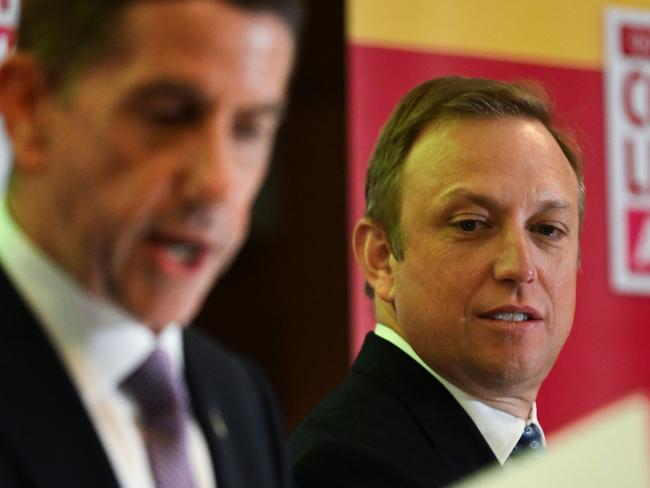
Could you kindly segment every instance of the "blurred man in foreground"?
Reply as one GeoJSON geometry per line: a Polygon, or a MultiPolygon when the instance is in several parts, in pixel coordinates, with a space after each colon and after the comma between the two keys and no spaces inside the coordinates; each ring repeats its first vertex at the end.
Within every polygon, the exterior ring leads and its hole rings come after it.
{"type": "Polygon", "coordinates": [[[192,331],[185,330],[214,282],[232,260],[246,236],[251,206],[266,173],[275,134],[283,111],[299,16],[297,2],[289,0],[64,0],[28,0],[23,4],[17,50],[0,68],[0,102],[16,158],[9,188],[0,215],[0,297],[3,313],[0,343],[3,400],[0,404],[0,485],[88,487],[279,487],[289,485],[276,409],[263,378],[252,366],[192,331]]]}
{"type": "Polygon", "coordinates": [[[579,253],[579,234],[584,203],[583,179],[578,156],[552,123],[547,102],[527,87],[486,80],[453,77],[432,80],[415,88],[401,100],[381,134],[371,159],[366,182],[366,213],[355,227],[353,241],[355,256],[373,293],[377,327],[368,335],[347,379],[307,417],[290,438],[296,481],[300,487],[430,487],[447,485],[493,462],[505,463],[515,452],[543,450],[544,440],[537,418],[535,398],[572,328],[579,253]]]}

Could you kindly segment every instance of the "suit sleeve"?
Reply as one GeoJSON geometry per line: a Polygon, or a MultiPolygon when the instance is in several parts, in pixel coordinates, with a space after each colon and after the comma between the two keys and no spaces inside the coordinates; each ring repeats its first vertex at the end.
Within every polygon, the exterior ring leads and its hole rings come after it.
{"type": "Polygon", "coordinates": [[[293,468],[296,488],[428,488],[401,466],[375,449],[339,439],[321,437],[317,435],[311,437],[308,445],[300,446],[292,442],[293,468]]]}

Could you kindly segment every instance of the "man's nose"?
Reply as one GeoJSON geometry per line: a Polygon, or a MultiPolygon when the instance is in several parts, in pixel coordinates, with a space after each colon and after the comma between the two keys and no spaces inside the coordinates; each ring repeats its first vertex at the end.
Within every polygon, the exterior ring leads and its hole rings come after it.
{"type": "Polygon", "coordinates": [[[186,197],[195,201],[204,203],[218,201],[226,197],[233,189],[235,182],[235,167],[231,146],[232,142],[219,125],[205,128],[194,140],[195,147],[190,151],[193,156],[187,162],[184,190],[186,197]]]}
{"type": "Polygon", "coordinates": [[[517,285],[521,285],[535,281],[537,278],[537,269],[533,254],[533,244],[530,238],[530,232],[526,229],[505,229],[503,235],[498,241],[498,247],[494,261],[493,269],[494,277],[498,282],[511,282],[517,285]]]}

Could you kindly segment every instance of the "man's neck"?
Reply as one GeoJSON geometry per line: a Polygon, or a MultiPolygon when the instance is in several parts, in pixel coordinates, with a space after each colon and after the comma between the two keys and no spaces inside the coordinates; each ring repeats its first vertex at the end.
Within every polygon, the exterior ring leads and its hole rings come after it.
{"type": "Polygon", "coordinates": [[[508,413],[521,419],[526,420],[530,417],[533,402],[524,399],[513,397],[483,397],[474,395],[482,402],[494,408],[508,413]]]}
{"type": "Polygon", "coordinates": [[[401,338],[413,351],[423,367],[453,386],[491,407],[522,419],[528,420],[537,392],[538,388],[530,388],[526,385],[510,385],[506,387],[497,384],[485,385],[479,381],[475,381],[470,377],[461,374],[455,375],[453,371],[449,371],[445,366],[433,367],[424,355],[415,350],[406,338],[401,330],[391,318],[383,314],[383,320],[377,321],[390,329],[401,338]]]}

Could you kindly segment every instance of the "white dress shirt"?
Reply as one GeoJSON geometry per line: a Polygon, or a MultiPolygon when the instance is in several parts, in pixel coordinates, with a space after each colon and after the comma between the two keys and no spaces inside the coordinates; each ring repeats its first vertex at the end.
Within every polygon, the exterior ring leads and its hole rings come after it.
{"type": "MultiPolygon", "coordinates": [[[[147,327],[116,306],[87,293],[35,245],[29,239],[15,223],[6,208],[6,201],[0,205],[0,261],[6,273],[39,320],[61,358],[78,391],[106,452],[120,485],[126,488],[154,488],[155,484],[149,466],[146,449],[137,422],[139,411],[137,403],[119,387],[121,383],[157,346],[167,353],[178,375],[182,375],[184,367],[181,327],[170,323],[158,337],[147,327]]],[[[195,419],[191,416],[188,420],[188,446],[191,466],[196,486],[200,488],[214,488],[216,483],[207,443],[195,419]]]]}
{"type": "Polygon", "coordinates": [[[471,418],[483,436],[501,465],[505,463],[523,433],[525,427],[532,423],[538,426],[542,434],[543,443],[545,444],[545,437],[537,418],[536,403],[533,403],[529,419],[525,420],[488,405],[461,390],[443,378],[427,365],[407,342],[396,332],[384,324],[378,323],[374,331],[376,335],[391,343],[403,351],[437,379],[451,394],[471,418]]]}

